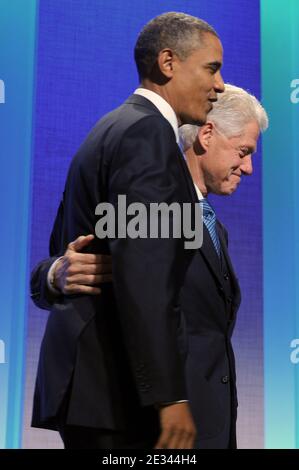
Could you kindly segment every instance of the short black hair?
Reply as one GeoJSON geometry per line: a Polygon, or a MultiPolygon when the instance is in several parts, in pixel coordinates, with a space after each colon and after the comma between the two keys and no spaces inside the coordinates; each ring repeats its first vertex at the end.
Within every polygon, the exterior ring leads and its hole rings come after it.
{"type": "Polygon", "coordinates": [[[189,54],[198,46],[203,33],[210,33],[218,37],[216,32],[213,27],[203,20],[187,14],[178,12],[167,12],[156,17],[146,24],[138,36],[134,51],[134,56],[140,80],[141,79],[149,77],[160,51],[165,48],[171,48],[178,56],[182,60],[186,59],[189,54]],[[195,45],[195,33],[197,34],[195,45]]]}

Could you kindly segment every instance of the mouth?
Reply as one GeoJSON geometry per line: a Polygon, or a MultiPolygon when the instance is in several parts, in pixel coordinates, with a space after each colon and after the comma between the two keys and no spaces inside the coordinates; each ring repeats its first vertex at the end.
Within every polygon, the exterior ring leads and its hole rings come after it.
{"type": "Polygon", "coordinates": [[[238,178],[238,182],[239,184],[241,180],[241,176],[237,174],[235,174],[233,173],[232,175],[238,178]]]}
{"type": "Polygon", "coordinates": [[[209,98],[208,101],[210,105],[210,110],[214,109],[213,108],[213,103],[216,102],[217,102],[217,98],[209,98]]]}

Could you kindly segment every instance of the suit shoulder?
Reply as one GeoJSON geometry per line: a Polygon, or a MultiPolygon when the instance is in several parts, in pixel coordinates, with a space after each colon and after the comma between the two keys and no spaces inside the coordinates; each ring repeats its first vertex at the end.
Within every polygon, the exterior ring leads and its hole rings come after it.
{"type": "Polygon", "coordinates": [[[95,172],[97,168],[96,161],[102,160],[105,164],[112,160],[118,153],[120,148],[125,142],[129,144],[131,138],[136,139],[136,142],[144,139],[148,142],[159,142],[171,148],[176,145],[175,135],[171,125],[162,115],[159,111],[155,111],[144,106],[133,105],[125,103],[118,108],[105,115],[97,122],[81,145],[78,151],[72,160],[71,166],[76,168],[79,163],[79,167],[95,166],[95,172]]]}
{"type": "Polygon", "coordinates": [[[140,106],[126,103],[102,118],[95,126],[99,131],[109,128],[115,137],[119,136],[120,137],[128,131],[133,130],[135,127],[139,129],[146,128],[149,133],[151,129],[163,130],[163,132],[173,134],[172,128],[170,124],[162,115],[158,110],[154,111],[151,109],[144,106],[140,106]]]}

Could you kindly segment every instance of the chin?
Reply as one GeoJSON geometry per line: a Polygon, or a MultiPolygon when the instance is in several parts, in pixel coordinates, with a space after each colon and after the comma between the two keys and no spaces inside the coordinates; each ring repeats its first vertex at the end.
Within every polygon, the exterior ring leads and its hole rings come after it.
{"type": "Polygon", "coordinates": [[[230,190],[228,190],[227,195],[229,195],[233,194],[236,190],[238,186],[234,186],[236,187],[230,188],[230,190]]]}
{"type": "Polygon", "coordinates": [[[237,188],[237,186],[233,188],[222,188],[217,194],[224,196],[228,196],[235,192],[235,191],[237,188]]]}
{"type": "Polygon", "coordinates": [[[201,126],[205,124],[207,120],[207,112],[206,114],[197,118],[195,122],[194,120],[194,125],[201,126]]]}
{"type": "Polygon", "coordinates": [[[182,125],[187,124],[192,125],[201,126],[205,124],[207,119],[207,113],[201,116],[182,116],[181,119],[182,125]]]}

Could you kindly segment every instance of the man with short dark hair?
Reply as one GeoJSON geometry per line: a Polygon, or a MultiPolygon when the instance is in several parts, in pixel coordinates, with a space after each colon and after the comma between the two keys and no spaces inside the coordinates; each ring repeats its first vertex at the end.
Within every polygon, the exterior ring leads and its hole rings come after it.
{"type": "MultiPolygon", "coordinates": [[[[113,289],[110,283],[103,284],[100,297],[91,297],[87,295],[65,296],[62,302],[53,306],[42,342],[34,400],[33,425],[59,430],[67,448],[129,448],[140,447],[189,448],[193,446],[196,428],[188,405],[183,359],[180,347],[181,314],[179,304],[179,295],[186,271],[194,253],[184,248],[184,238],[133,239],[120,237],[108,240],[94,239],[89,247],[92,253],[111,254],[113,267],[113,289]]],[[[64,253],[69,243],[81,234],[93,233],[96,224],[95,209],[100,202],[110,202],[118,211],[117,200],[119,194],[126,195],[128,204],[140,201],[147,206],[151,203],[187,203],[195,205],[197,197],[189,172],[179,147],[178,126],[184,124],[202,124],[224,86],[220,72],[222,61],[222,46],[216,33],[206,22],[182,13],[166,13],[149,22],[140,34],[136,44],[135,57],[140,77],[141,85],[121,107],[105,116],[96,124],[72,161],[68,175],[63,197],[55,223],[51,243],[51,254],[64,253]]],[[[42,294],[36,293],[36,300],[42,294]]]]}

